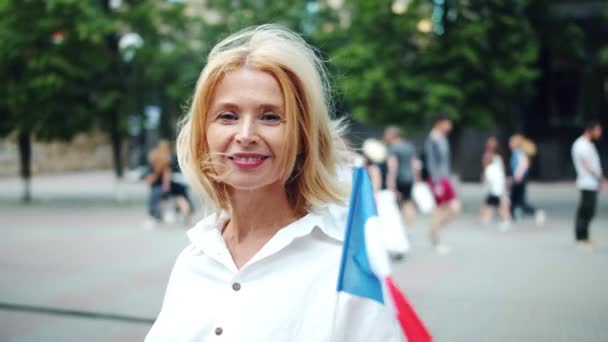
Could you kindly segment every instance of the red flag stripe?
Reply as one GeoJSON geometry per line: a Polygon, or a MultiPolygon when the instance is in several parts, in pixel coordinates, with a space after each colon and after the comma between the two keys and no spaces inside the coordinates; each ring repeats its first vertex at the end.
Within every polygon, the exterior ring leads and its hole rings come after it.
{"type": "Polygon", "coordinates": [[[393,300],[394,305],[397,312],[397,318],[406,337],[408,342],[432,342],[432,337],[427,329],[412,307],[409,303],[406,298],[393,281],[391,277],[387,277],[385,280],[390,294],[393,300]]]}

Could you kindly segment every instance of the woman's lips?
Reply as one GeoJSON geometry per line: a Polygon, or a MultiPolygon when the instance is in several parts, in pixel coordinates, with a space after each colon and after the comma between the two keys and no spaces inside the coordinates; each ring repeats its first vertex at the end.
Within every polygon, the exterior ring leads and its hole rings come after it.
{"type": "Polygon", "coordinates": [[[256,168],[263,164],[266,159],[268,159],[268,156],[259,154],[235,154],[228,157],[236,167],[242,169],[249,169],[256,168]]]}

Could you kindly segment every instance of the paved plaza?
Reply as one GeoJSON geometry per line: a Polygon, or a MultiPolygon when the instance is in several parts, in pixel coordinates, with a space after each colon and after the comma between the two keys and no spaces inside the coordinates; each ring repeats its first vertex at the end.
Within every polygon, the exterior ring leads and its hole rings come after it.
{"type": "MultiPolygon", "coordinates": [[[[126,183],[121,188],[123,203],[115,203],[115,187],[110,171],[80,174],[66,174],[35,177],[33,185],[34,203],[25,206],[18,202],[20,185],[17,178],[0,179],[0,305],[0,342],[66,341],[142,341],[159,309],[170,269],[177,255],[187,243],[185,228],[177,224],[162,226],[152,230],[144,230],[146,187],[140,183],[126,183]]],[[[429,247],[427,239],[429,217],[419,217],[411,231],[413,250],[407,260],[395,265],[396,279],[438,341],[470,342],[475,341],[608,341],[608,271],[608,194],[601,194],[597,217],[592,228],[592,236],[599,244],[593,252],[577,250],[573,244],[572,223],[578,194],[572,183],[541,183],[530,186],[530,201],[546,210],[549,218],[543,227],[537,227],[532,220],[514,225],[509,232],[501,233],[495,225],[482,226],[477,223],[477,209],[484,195],[479,184],[462,184],[460,190],[464,203],[464,213],[445,231],[445,240],[453,249],[448,256],[437,256],[429,247]]]]}

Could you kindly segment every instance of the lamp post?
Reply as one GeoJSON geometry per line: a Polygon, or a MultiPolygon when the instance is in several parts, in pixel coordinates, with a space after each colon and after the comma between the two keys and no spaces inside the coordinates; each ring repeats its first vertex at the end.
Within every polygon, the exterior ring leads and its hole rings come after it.
{"type": "Polygon", "coordinates": [[[404,14],[408,9],[411,2],[411,0],[394,0],[392,4],[391,9],[394,14],[399,15],[404,14]]]}

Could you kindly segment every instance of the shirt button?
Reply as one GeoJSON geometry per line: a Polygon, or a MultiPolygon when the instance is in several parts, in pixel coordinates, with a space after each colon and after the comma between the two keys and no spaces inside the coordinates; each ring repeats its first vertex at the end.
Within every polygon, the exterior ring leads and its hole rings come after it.
{"type": "Polygon", "coordinates": [[[241,285],[238,283],[233,283],[232,285],[232,289],[235,291],[239,291],[241,289],[241,285]]]}
{"type": "Polygon", "coordinates": [[[223,333],[223,329],[221,327],[217,327],[215,330],[215,334],[219,336],[220,335],[223,333]]]}

